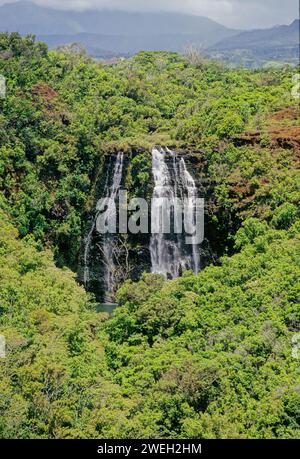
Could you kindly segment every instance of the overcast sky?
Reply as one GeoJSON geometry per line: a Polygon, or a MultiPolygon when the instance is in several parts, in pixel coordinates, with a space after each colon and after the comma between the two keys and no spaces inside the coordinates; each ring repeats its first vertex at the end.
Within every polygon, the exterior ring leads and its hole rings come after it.
{"type": "MultiPolygon", "coordinates": [[[[116,9],[128,11],[170,11],[201,15],[209,17],[221,23],[230,27],[241,28],[249,28],[266,27],[278,24],[288,24],[294,19],[298,17],[298,0],[31,0],[35,3],[44,6],[67,9],[80,10],[91,8],[97,8],[116,9]]],[[[11,3],[17,0],[0,0],[0,4],[11,3]]]]}

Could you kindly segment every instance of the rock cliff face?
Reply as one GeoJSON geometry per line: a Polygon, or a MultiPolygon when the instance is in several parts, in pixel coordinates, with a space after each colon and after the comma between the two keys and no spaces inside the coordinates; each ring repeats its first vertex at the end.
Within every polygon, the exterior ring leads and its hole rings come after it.
{"type": "MultiPolygon", "coordinates": [[[[153,249],[155,242],[151,236],[151,218],[153,214],[151,210],[151,200],[159,183],[155,183],[155,172],[153,168],[153,152],[134,146],[123,152],[115,152],[105,156],[95,184],[95,191],[90,212],[87,213],[84,232],[85,236],[83,241],[78,272],[80,281],[85,284],[86,289],[94,293],[99,301],[113,302],[116,288],[128,278],[137,280],[143,272],[165,272],[154,264],[153,250],[162,255],[160,251],[166,251],[164,263],[167,264],[165,275],[172,277],[179,275],[184,269],[189,268],[196,272],[211,263],[215,262],[217,258],[214,245],[210,243],[210,232],[213,234],[210,214],[213,200],[213,185],[207,177],[205,152],[201,151],[177,150],[171,146],[162,148],[158,146],[156,151],[164,151],[164,173],[168,175],[167,184],[173,197],[176,193],[183,197],[185,190],[175,191],[185,183],[186,196],[194,190],[198,197],[205,199],[205,238],[201,245],[193,248],[187,248],[183,246],[177,235],[169,235],[166,239],[160,240],[160,245],[153,249]],[[144,234],[123,234],[102,235],[97,229],[97,219],[99,215],[101,198],[110,198],[115,204],[113,219],[119,213],[119,190],[126,190],[129,198],[144,198],[148,205],[148,232],[144,234]],[[199,265],[197,265],[197,257],[199,257],[199,265]]],[[[116,229],[119,234],[119,219],[116,217],[116,229]]],[[[128,210],[128,218],[133,214],[128,210]]]]}

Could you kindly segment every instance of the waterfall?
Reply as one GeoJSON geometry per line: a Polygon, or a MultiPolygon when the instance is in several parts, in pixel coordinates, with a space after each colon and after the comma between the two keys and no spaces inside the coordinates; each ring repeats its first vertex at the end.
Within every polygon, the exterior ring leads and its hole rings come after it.
{"type": "MultiPolygon", "coordinates": [[[[116,242],[116,237],[114,234],[106,233],[107,234],[97,235],[97,239],[99,239],[98,250],[100,250],[101,260],[103,267],[103,271],[102,278],[98,279],[99,283],[102,283],[104,288],[104,302],[111,302],[113,298],[115,282],[115,265],[114,254],[116,242]]],[[[102,195],[100,199],[111,198],[107,200],[107,208],[106,213],[107,219],[111,219],[115,218],[116,207],[111,204],[116,203],[116,202],[122,178],[123,170],[123,160],[124,156],[123,152],[119,152],[112,167],[113,162],[111,159],[106,170],[105,180],[102,195]]],[[[84,266],[83,273],[83,280],[85,286],[88,290],[91,279],[90,273],[91,269],[90,265],[92,261],[91,251],[97,228],[97,219],[99,215],[99,200],[97,203],[95,216],[91,227],[85,239],[83,259],[84,266]]]]}
{"type": "MultiPolygon", "coordinates": [[[[183,158],[181,158],[179,164],[180,176],[183,183],[183,189],[185,190],[187,199],[187,206],[185,218],[187,218],[193,228],[196,224],[196,218],[195,214],[197,194],[197,190],[196,185],[194,180],[188,171],[185,162],[183,158]]],[[[192,268],[195,273],[199,273],[200,263],[200,257],[199,248],[195,240],[195,236],[191,236],[193,241],[191,245],[192,251],[192,268]]]]}
{"type": "MultiPolygon", "coordinates": [[[[93,239],[94,232],[96,228],[96,223],[98,215],[96,212],[96,215],[92,223],[92,225],[88,233],[85,238],[84,242],[83,271],[83,279],[84,285],[87,290],[89,289],[90,281],[90,264],[91,250],[93,239]]],[[[110,167],[111,163],[111,159],[110,157],[109,165],[107,169],[105,180],[104,188],[106,191],[108,184],[110,167]]]]}
{"type": "MultiPolygon", "coordinates": [[[[116,271],[115,260],[116,236],[113,234],[107,233],[102,236],[102,250],[104,269],[104,277],[103,277],[105,289],[105,294],[104,301],[107,303],[112,302],[114,297],[115,277],[115,269],[116,271]]],[[[123,152],[119,152],[116,159],[111,185],[108,185],[104,191],[104,198],[109,198],[107,209],[107,214],[108,220],[116,218],[116,201],[120,187],[123,171],[123,162],[124,156],[123,152]]]]}
{"type": "MultiPolygon", "coordinates": [[[[184,270],[190,269],[197,273],[200,268],[200,258],[199,241],[190,229],[195,228],[197,221],[196,207],[198,195],[196,184],[189,170],[184,157],[166,148],[153,148],[152,153],[152,170],[154,185],[151,207],[151,231],[149,245],[151,260],[146,261],[145,269],[150,268],[153,273],[160,273],[169,279],[180,276],[184,270]],[[189,236],[189,243],[185,240],[189,236]]],[[[98,198],[93,219],[86,234],[82,254],[82,276],[86,289],[94,292],[103,301],[107,303],[113,302],[116,288],[122,276],[124,257],[118,236],[114,231],[103,232],[100,216],[105,218],[105,228],[109,227],[111,222],[117,221],[120,188],[125,171],[123,152],[119,152],[116,156],[110,156],[104,168],[104,173],[99,185],[98,198]]],[[[138,266],[139,257],[144,255],[137,254],[134,263],[138,266]]],[[[137,268],[135,276],[136,279],[140,272],[137,268]]],[[[116,228],[118,233],[118,224],[116,228]]]]}
{"type": "Polygon", "coordinates": [[[153,273],[160,273],[169,278],[179,277],[184,269],[192,269],[196,274],[199,270],[200,264],[199,246],[195,243],[189,244],[185,244],[185,231],[180,231],[179,222],[181,221],[183,209],[180,205],[186,203],[184,207],[184,216],[185,222],[190,227],[195,225],[195,219],[197,191],[194,179],[188,171],[185,163],[184,158],[178,158],[176,154],[168,149],[154,148],[152,151],[152,172],[154,180],[154,187],[152,204],[151,209],[151,219],[152,231],[150,243],[151,264],[153,273]],[[166,206],[166,197],[168,202],[166,206]]]}

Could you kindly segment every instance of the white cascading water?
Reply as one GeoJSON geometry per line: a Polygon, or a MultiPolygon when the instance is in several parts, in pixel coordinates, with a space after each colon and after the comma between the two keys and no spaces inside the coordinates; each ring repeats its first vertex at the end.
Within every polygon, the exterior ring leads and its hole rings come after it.
{"type": "MultiPolygon", "coordinates": [[[[150,240],[151,268],[152,273],[160,273],[169,278],[179,277],[185,269],[192,269],[196,274],[200,268],[200,258],[199,245],[195,243],[186,244],[186,232],[175,231],[177,221],[181,221],[183,210],[178,200],[182,205],[185,201],[184,212],[184,225],[188,224],[191,229],[195,226],[197,189],[195,182],[188,170],[184,159],[168,149],[154,148],[152,152],[152,170],[154,181],[154,187],[151,211],[151,222],[152,232],[150,240]],[[167,207],[160,198],[167,198],[168,204],[167,207]]],[[[107,304],[114,301],[116,265],[115,261],[116,237],[113,233],[97,234],[97,220],[100,211],[99,200],[96,207],[96,215],[85,240],[83,259],[84,263],[84,269],[83,273],[84,283],[87,289],[92,286],[92,281],[103,285],[104,300],[107,304]],[[97,266],[97,259],[95,255],[97,246],[100,250],[101,272],[97,266]],[[101,241],[95,243],[95,239],[101,241]]],[[[112,157],[107,168],[105,181],[101,199],[108,198],[106,212],[106,222],[116,218],[116,205],[122,179],[124,154],[120,151],[116,158],[112,157]]]]}
{"type": "MultiPolygon", "coordinates": [[[[84,249],[84,255],[83,259],[84,263],[83,278],[85,288],[87,289],[89,288],[90,280],[91,280],[90,273],[90,264],[91,248],[93,239],[93,235],[96,228],[98,213],[96,213],[96,215],[93,221],[91,228],[85,238],[84,249]]],[[[110,167],[108,167],[105,180],[104,189],[107,190],[108,184],[110,167]]]]}
{"type": "MultiPolygon", "coordinates": [[[[193,229],[196,225],[196,210],[197,188],[195,182],[191,175],[188,171],[185,162],[183,158],[181,158],[179,164],[180,176],[183,183],[183,188],[186,193],[187,203],[187,207],[185,217],[193,229]]],[[[196,242],[196,237],[195,234],[192,238],[192,242],[191,246],[192,250],[192,268],[195,273],[198,273],[200,268],[200,257],[199,248],[196,242]]]]}
{"type": "MultiPolygon", "coordinates": [[[[104,279],[105,291],[104,302],[108,303],[114,300],[115,274],[115,257],[114,252],[116,241],[115,235],[109,233],[103,234],[102,243],[102,251],[104,266],[104,279]]],[[[109,198],[107,210],[107,220],[114,219],[116,218],[116,205],[112,204],[116,202],[117,196],[120,189],[120,185],[122,180],[123,168],[123,162],[124,156],[123,152],[119,152],[117,156],[112,181],[111,186],[107,186],[107,190],[105,190],[105,197],[109,198]]]]}
{"type": "Polygon", "coordinates": [[[168,149],[154,148],[152,151],[152,170],[154,181],[154,187],[151,211],[151,223],[152,231],[150,243],[151,265],[151,269],[153,273],[160,273],[164,275],[168,278],[173,278],[177,277],[186,269],[192,269],[196,274],[199,270],[200,264],[199,246],[193,243],[188,245],[185,242],[185,235],[184,231],[177,234],[174,230],[178,217],[181,218],[182,209],[178,205],[178,198],[182,204],[185,198],[187,203],[187,209],[185,206],[184,218],[189,227],[195,226],[195,214],[196,210],[195,201],[197,197],[197,190],[195,182],[187,169],[183,158],[178,159],[175,153],[168,149]],[[169,221],[171,224],[172,232],[163,231],[169,227],[169,221]],[[166,197],[169,203],[168,207],[164,204],[166,197]],[[165,161],[168,154],[171,161],[165,161]]]}
{"type": "MultiPolygon", "coordinates": [[[[115,235],[107,233],[102,235],[101,242],[101,254],[103,262],[104,270],[103,280],[105,292],[104,299],[105,302],[110,302],[113,298],[115,275],[114,250],[115,242],[115,235]]],[[[107,202],[108,206],[106,212],[107,220],[115,218],[116,207],[112,204],[116,202],[122,178],[123,170],[123,160],[124,156],[123,152],[119,152],[116,158],[112,175],[110,174],[111,168],[108,167],[104,186],[103,195],[100,199],[106,198],[110,198],[107,202]]],[[[85,239],[84,256],[84,284],[87,289],[89,287],[90,279],[90,255],[94,232],[97,226],[97,219],[100,211],[97,211],[91,228],[85,239]]],[[[98,210],[99,200],[95,209],[98,210]]]]}

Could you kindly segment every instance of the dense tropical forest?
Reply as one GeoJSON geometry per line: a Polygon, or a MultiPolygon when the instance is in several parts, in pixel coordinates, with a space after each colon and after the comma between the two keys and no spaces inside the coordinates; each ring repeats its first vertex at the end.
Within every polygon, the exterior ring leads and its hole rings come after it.
{"type": "MultiPolygon", "coordinates": [[[[6,358],[0,358],[0,438],[300,438],[300,363],[296,347],[300,329],[299,285],[300,273],[299,166],[300,138],[298,101],[291,96],[295,68],[287,67],[256,70],[233,69],[203,58],[192,50],[183,56],[174,53],[144,52],[112,66],[94,62],[77,46],[50,51],[31,36],[23,38],[13,33],[0,35],[0,73],[6,78],[6,97],[0,98],[0,332],[6,339],[6,358]],[[196,275],[187,270],[179,279],[167,280],[161,275],[144,273],[138,282],[126,281],[117,292],[118,306],[111,316],[97,311],[97,299],[77,282],[78,261],[86,226],[86,216],[94,202],[95,184],[102,171],[104,158],[117,151],[137,146],[149,152],[155,144],[193,151],[202,165],[200,172],[210,186],[210,199],[207,211],[208,232],[219,239],[212,263],[196,275]]],[[[143,190],[149,179],[147,169],[148,157],[143,152],[132,165],[131,189],[143,190]]]]}

